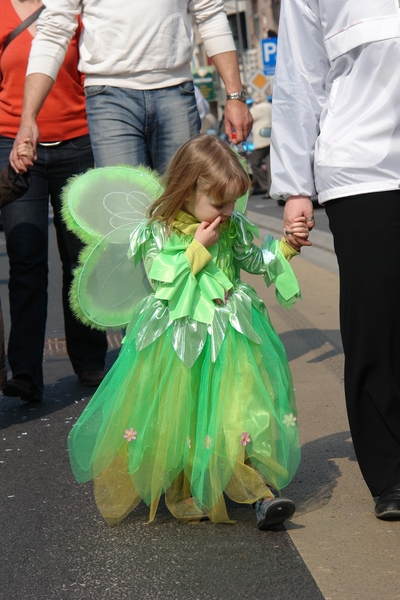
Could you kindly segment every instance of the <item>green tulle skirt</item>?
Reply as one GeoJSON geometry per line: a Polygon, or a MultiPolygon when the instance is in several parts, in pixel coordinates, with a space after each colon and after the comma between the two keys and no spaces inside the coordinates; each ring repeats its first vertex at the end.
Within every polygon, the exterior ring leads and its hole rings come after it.
{"type": "Polygon", "coordinates": [[[284,347],[267,317],[252,309],[253,327],[262,340],[261,345],[251,341],[228,324],[224,340],[216,361],[212,363],[210,335],[193,366],[189,369],[179,358],[171,345],[172,325],[155,341],[138,352],[136,348],[136,337],[145,317],[138,307],[133,323],[117,360],[70,433],[68,441],[72,469],[78,482],[94,480],[95,500],[107,523],[114,524],[126,517],[142,500],[150,507],[150,521],[154,519],[160,497],[165,492],[166,505],[173,515],[182,520],[195,521],[207,516],[214,522],[230,522],[224,502],[224,493],[236,503],[252,503],[258,498],[271,496],[269,485],[281,490],[291,480],[298,466],[300,455],[293,385],[284,347]]]}

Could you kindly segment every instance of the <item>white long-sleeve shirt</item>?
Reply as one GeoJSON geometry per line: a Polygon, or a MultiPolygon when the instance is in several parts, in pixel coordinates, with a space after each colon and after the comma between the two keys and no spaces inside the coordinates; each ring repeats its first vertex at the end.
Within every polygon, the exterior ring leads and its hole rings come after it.
{"type": "Polygon", "coordinates": [[[272,139],[271,162],[273,178],[271,192],[272,197],[285,199],[291,195],[318,196],[320,204],[335,198],[360,194],[398,189],[400,185],[400,11],[399,0],[282,0],[278,44],[277,66],[274,87],[272,122],[272,139]]]}
{"type": "Polygon", "coordinates": [[[209,57],[223,52],[236,50],[222,0],[45,0],[46,7],[37,23],[37,34],[33,41],[27,73],[43,73],[55,80],[69,42],[77,26],[76,15],[81,15],[84,27],[80,43],[80,57],[79,68],[85,75],[85,85],[107,85],[137,89],[153,89],[175,85],[192,79],[190,64],[193,53],[193,33],[191,17],[197,25],[209,57]]]}

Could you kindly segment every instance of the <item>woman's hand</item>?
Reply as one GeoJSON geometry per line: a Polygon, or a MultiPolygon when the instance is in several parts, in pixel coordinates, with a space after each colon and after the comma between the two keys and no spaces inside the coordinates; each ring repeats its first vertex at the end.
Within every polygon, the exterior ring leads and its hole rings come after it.
{"type": "Polygon", "coordinates": [[[18,145],[17,149],[17,153],[19,158],[24,157],[26,160],[26,164],[30,166],[33,166],[33,161],[34,157],[33,146],[31,141],[30,138],[26,138],[22,140],[22,142],[18,145]]]}
{"type": "Polygon", "coordinates": [[[219,216],[211,223],[205,221],[201,222],[194,236],[194,238],[206,248],[210,247],[217,243],[219,236],[218,227],[221,221],[221,217],[219,216]]]}
{"type": "Polygon", "coordinates": [[[12,151],[11,151],[9,160],[14,170],[18,173],[23,173],[28,171],[28,167],[32,166],[37,159],[36,148],[38,137],[38,131],[35,121],[33,126],[25,126],[21,125],[14,142],[12,151]],[[19,150],[26,141],[29,140],[32,145],[32,156],[25,153],[21,153],[19,150]]]}

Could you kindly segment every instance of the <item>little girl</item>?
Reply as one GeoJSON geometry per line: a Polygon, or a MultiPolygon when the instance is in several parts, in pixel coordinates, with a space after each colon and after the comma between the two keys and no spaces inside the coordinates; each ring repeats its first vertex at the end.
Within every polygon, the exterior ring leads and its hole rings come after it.
{"type": "MultiPolygon", "coordinates": [[[[267,284],[276,283],[278,300],[289,307],[301,293],[288,260],[298,252],[286,242],[267,238],[259,249],[252,241],[258,229],[234,209],[236,200],[248,192],[249,180],[239,158],[226,143],[213,136],[202,135],[189,140],[176,154],[166,175],[166,190],[150,207],[149,216],[131,233],[130,254],[135,264],[142,260],[154,291],[137,305],[128,326],[120,355],[69,435],[69,449],[72,468],[78,482],[93,479],[96,504],[107,522],[113,525],[126,517],[142,500],[150,507],[149,521],[154,520],[160,497],[164,492],[167,507],[175,517],[184,521],[197,521],[207,518],[214,522],[232,523],[225,508],[224,493],[235,502],[255,505],[259,529],[266,530],[281,524],[294,513],[295,503],[280,496],[280,490],[291,480],[298,466],[300,453],[293,386],[284,348],[271,324],[266,307],[253,288],[240,280],[240,269],[263,276],[267,284]]],[[[289,229],[298,237],[308,238],[308,229],[302,218],[289,229]]]]}

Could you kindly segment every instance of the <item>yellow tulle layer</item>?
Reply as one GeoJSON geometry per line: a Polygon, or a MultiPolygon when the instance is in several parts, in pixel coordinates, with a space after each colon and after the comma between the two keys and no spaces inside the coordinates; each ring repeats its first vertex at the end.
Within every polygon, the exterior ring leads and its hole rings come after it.
{"type": "Polygon", "coordinates": [[[78,481],[94,480],[96,503],[107,522],[114,524],[125,518],[142,500],[150,507],[149,521],[154,519],[160,497],[165,492],[166,506],[174,516],[185,521],[196,521],[207,515],[214,522],[231,522],[226,510],[223,494],[240,503],[253,503],[257,498],[272,496],[267,485],[280,489],[287,485],[297,469],[300,454],[292,380],[283,346],[267,318],[253,309],[253,324],[263,343],[258,345],[228,325],[222,348],[215,363],[211,359],[211,344],[208,340],[192,368],[185,367],[170,344],[171,328],[151,344],[138,352],[135,345],[136,333],[141,325],[140,317],[130,333],[115,364],[70,433],[69,448],[72,468],[78,481]]]}

